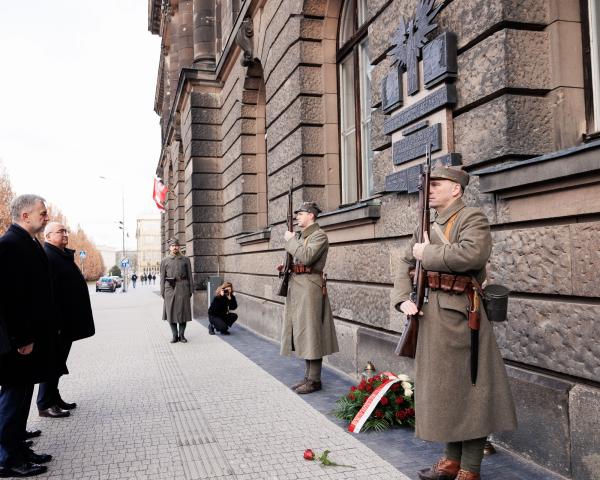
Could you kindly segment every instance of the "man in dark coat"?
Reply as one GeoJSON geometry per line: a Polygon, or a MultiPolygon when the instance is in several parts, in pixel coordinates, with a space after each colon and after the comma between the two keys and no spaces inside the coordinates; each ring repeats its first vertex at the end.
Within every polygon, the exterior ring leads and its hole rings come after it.
{"type": "Polygon", "coordinates": [[[51,269],[51,277],[59,330],[57,348],[57,365],[59,369],[56,376],[39,385],[37,400],[37,404],[40,416],[54,418],[68,416],[70,410],[76,408],[76,403],[68,403],[63,400],[58,389],[59,378],[63,374],[69,374],[66,363],[73,342],[94,335],[95,330],[88,288],[85,280],[80,270],[74,262],[74,250],[67,248],[68,240],[68,233],[66,228],[63,224],[56,222],[49,222],[45,229],[45,249],[51,269]]]}
{"type": "Polygon", "coordinates": [[[35,236],[43,230],[48,221],[48,212],[43,199],[35,195],[20,195],[11,204],[11,217],[14,222],[0,239],[0,263],[5,274],[0,277],[0,315],[6,328],[10,344],[10,351],[2,356],[0,363],[0,477],[12,476],[23,477],[41,474],[48,468],[38,464],[51,460],[51,455],[37,455],[24,444],[26,424],[35,384],[46,380],[55,373],[54,356],[56,329],[53,316],[53,301],[48,260],[41,245],[35,236]]]}

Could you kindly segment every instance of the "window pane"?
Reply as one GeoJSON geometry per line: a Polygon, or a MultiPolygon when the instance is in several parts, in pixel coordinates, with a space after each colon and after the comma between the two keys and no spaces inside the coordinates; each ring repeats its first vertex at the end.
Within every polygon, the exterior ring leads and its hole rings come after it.
{"type": "Polygon", "coordinates": [[[340,64],[340,100],[341,120],[340,118],[341,150],[342,203],[348,203],[358,201],[357,182],[356,136],[355,114],[356,104],[354,90],[354,56],[351,54],[344,59],[340,64]]]}
{"type": "Polygon", "coordinates": [[[590,52],[592,72],[592,89],[595,131],[600,131],[600,6],[596,0],[589,0],[588,5],[589,10],[590,32],[590,52]]]}
{"type": "Polygon", "coordinates": [[[373,183],[373,175],[372,171],[373,155],[371,144],[371,76],[373,67],[371,66],[369,58],[369,44],[367,37],[359,46],[360,89],[361,144],[362,196],[364,198],[372,195],[373,183]]]}
{"type": "Polygon", "coordinates": [[[338,46],[341,47],[349,40],[351,39],[354,34],[355,30],[355,0],[349,0],[344,3],[343,11],[341,17],[340,29],[338,42],[338,46]]]}

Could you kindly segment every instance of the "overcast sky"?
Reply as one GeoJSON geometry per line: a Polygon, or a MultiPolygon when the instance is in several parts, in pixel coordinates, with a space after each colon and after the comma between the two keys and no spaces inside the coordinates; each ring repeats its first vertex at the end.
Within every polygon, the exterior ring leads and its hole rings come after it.
{"type": "Polygon", "coordinates": [[[17,193],[37,193],[62,210],[73,228],[79,223],[96,243],[121,247],[121,233],[117,223],[121,218],[121,184],[125,191],[125,215],[129,238],[126,248],[135,248],[135,218],[145,212],[159,213],[151,198],[153,178],[160,150],[159,118],[153,109],[160,45],[160,38],[147,30],[147,0],[22,0],[14,1],[0,0],[0,158],[17,193]],[[102,181],[99,176],[106,176],[111,181],[102,181]]]}

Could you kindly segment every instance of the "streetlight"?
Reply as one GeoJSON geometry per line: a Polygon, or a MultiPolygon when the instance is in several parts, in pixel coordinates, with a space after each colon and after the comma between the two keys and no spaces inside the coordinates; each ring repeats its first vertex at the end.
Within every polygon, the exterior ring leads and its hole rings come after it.
{"type": "MultiPolygon", "coordinates": [[[[121,186],[122,200],[122,220],[118,222],[120,225],[119,227],[122,231],[122,259],[124,259],[126,255],[125,246],[125,207],[124,186],[123,184],[112,179],[108,178],[104,176],[99,176],[100,179],[107,181],[111,181],[120,185],[121,186]]],[[[122,293],[126,293],[127,289],[127,278],[126,274],[123,274],[123,278],[122,293]]]]}

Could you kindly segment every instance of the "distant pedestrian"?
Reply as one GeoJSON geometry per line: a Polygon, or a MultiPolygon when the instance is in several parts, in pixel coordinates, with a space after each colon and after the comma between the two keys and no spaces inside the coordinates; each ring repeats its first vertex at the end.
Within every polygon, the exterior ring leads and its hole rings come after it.
{"type": "Polygon", "coordinates": [[[180,245],[177,239],[172,239],[168,242],[169,246],[169,255],[162,260],[160,267],[160,293],[164,300],[163,319],[169,323],[172,333],[172,337],[171,344],[180,341],[186,344],[187,340],[184,335],[187,322],[191,321],[191,305],[190,301],[193,291],[193,282],[191,264],[189,258],[180,254],[180,245]]]}
{"type": "Polygon", "coordinates": [[[154,274],[151,275],[152,280],[152,284],[155,285],[156,277],[156,275],[154,274]]]}
{"type": "MultiPolygon", "coordinates": [[[[299,232],[286,231],[284,235],[286,251],[292,255],[294,259],[285,305],[281,342],[281,354],[289,356],[293,353],[299,357],[305,359],[306,368],[304,378],[291,387],[296,393],[307,394],[320,390],[322,386],[321,379],[322,357],[339,351],[333,317],[325,283],[326,279],[323,272],[326,262],[329,246],[327,235],[315,221],[321,211],[315,202],[305,202],[295,211],[299,232]]],[[[278,269],[284,268],[281,264],[278,269]]]]}
{"type": "Polygon", "coordinates": [[[144,273],[142,276],[142,284],[144,284],[144,286],[147,282],[147,278],[148,278],[146,274],[144,273]]]}
{"type": "Polygon", "coordinates": [[[3,354],[0,363],[0,477],[23,477],[37,475],[45,472],[48,467],[38,464],[50,461],[53,456],[34,452],[25,445],[26,425],[35,383],[46,381],[56,375],[54,350],[57,332],[55,321],[49,263],[43,248],[35,236],[45,228],[49,218],[44,198],[29,194],[16,197],[11,204],[10,209],[13,223],[0,239],[0,261],[4,274],[0,276],[0,290],[2,297],[0,304],[0,316],[3,320],[10,340],[9,352],[3,354]]]}
{"type": "Polygon", "coordinates": [[[138,278],[138,277],[134,272],[131,277],[133,288],[136,288],[136,282],[138,278]]]}
{"type": "Polygon", "coordinates": [[[74,250],[67,248],[69,239],[67,229],[63,224],[56,222],[49,222],[45,229],[45,243],[44,248],[50,264],[52,284],[59,329],[57,348],[58,368],[57,375],[45,382],[39,384],[37,403],[40,416],[53,418],[67,416],[70,410],[76,408],[77,404],[65,402],[61,397],[58,387],[60,376],[69,373],[66,364],[73,341],[94,336],[95,330],[88,288],[85,280],[80,270],[74,262],[74,250]]]}
{"type": "Polygon", "coordinates": [[[215,329],[224,335],[230,334],[229,329],[238,318],[237,314],[230,312],[238,307],[231,282],[226,282],[217,288],[215,297],[214,297],[208,310],[209,322],[209,334],[214,335],[215,329]]]}

